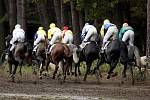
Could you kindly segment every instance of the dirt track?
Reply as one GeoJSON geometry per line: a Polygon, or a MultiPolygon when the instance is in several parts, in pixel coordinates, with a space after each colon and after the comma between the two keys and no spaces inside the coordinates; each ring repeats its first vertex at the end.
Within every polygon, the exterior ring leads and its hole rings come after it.
{"type": "Polygon", "coordinates": [[[150,83],[149,81],[141,82],[136,82],[135,86],[132,86],[130,82],[126,82],[124,85],[120,85],[120,80],[119,82],[118,78],[114,78],[107,80],[104,76],[103,78],[99,84],[97,82],[95,77],[93,76],[88,76],[87,81],[88,82],[83,82],[82,79],[80,83],[75,83],[73,78],[69,77],[66,82],[67,83],[61,84],[60,85],[56,79],[54,80],[50,78],[52,77],[46,77],[41,80],[37,79],[37,83],[35,84],[34,82],[36,78],[31,77],[31,75],[22,74],[24,75],[21,77],[17,76],[16,79],[16,83],[13,83],[9,81],[10,79],[6,76],[8,75],[0,75],[0,99],[7,100],[21,100],[19,99],[28,100],[32,100],[39,99],[37,100],[54,99],[60,100],[64,99],[69,100],[71,99],[76,100],[100,100],[98,99],[107,100],[150,100],[150,83]]]}

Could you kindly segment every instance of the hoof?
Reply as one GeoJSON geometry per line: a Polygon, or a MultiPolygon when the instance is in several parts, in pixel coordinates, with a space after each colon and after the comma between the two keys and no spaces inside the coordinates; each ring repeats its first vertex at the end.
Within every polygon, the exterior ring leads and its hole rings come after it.
{"type": "Polygon", "coordinates": [[[39,79],[42,79],[42,76],[39,76],[39,79]]]}
{"type": "Polygon", "coordinates": [[[124,81],[121,81],[121,84],[124,84],[124,81]]]}
{"type": "Polygon", "coordinates": [[[117,73],[112,73],[108,75],[107,78],[108,79],[112,78],[110,77],[115,77],[119,74],[117,73]]]}
{"type": "Polygon", "coordinates": [[[47,76],[47,73],[44,73],[44,76],[47,76]]]}
{"type": "Polygon", "coordinates": [[[107,79],[110,79],[110,75],[109,76],[108,74],[107,79]]]}
{"type": "Polygon", "coordinates": [[[52,78],[53,79],[55,79],[54,75],[52,78]]]}
{"type": "Polygon", "coordinates": [[[86,81],[85,77],[83,80],[84,81],[86,81]]]}
{"type": "Polygon", "coordinates": [[[112,73],[111,75],[112,77],[116,77],[118,75],[117,71],[116,73],[112,73]]]}
{"type": "Polygon", "coordinates": [[[70,74],[71,73],[67,73],[68,77],[70,74]]]}
{"type": "Polygon", "coordinates": [[[37,81],[33,81],[33,84],[37,84],[37,81]]]}

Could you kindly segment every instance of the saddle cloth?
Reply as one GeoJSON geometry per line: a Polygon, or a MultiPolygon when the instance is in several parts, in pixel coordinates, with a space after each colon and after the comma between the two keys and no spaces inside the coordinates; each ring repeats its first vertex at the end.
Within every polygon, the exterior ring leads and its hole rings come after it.
{"type": "Polygon", "coordinates": [[[91,42],[87,42],[83,43],[79,45],[82,50],[86,45],[90,43],[91,42]]]}

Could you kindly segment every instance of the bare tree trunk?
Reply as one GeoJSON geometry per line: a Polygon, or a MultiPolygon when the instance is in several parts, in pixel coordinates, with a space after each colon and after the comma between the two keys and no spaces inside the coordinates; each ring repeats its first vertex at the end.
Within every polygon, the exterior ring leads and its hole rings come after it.
{"type": "Polygon", "coordinates": [[[114,22],[118,27],[120,29],[122,25],[122,23],[126,22],[130,24],[130,1],[126,0],[122,1],[119,1],[116,5],[114,10],[114,14],[115,18],[114,16],[114,22]]]}
{"type": "Polygon", "coordinates": [[[48,17],[48,13],[46,7],[46,3],[43,1],[38,1],[37,4],[37,6],[40,18],[40,21],[43,27],[44,26],[46,29],[47,31],[49,25],[48,21],[49,23],[48,17]]]}
{"type": "Polygon", "coordinates": [[[147,57],[150,57],[150,0],[147,0],[147,46],[146,53],[147,57]]]}
{"type": "MultiPolygon", "coordinates": [[[[5,33],[4,28],[4,21],[0,22],[0,41],[1,39],[0,46],[0,55],[2,53],[5,47],[4,41],[5,43],[4,37],[5,39],[5,35],[4,31],[5,33]]],[[[4,6],[4,0],[0,0],[0,20],[3,16],[4,18],[5,13],[4,6]]]]}
{"type": "Polygon", "coordinates": [[[79,19],[80,31],[81,31],[84,25],[84,17],[82,11],[79,11],[79,19]]]}
{"type": "MultiPolygon", "coordinates": [[[[11,0],[4,0],[5,6],[5,8],[8,15],[9,12],[9,1],[11,0]]],[[[14,0],[14,1],[15,1],[16,0],[14,0]]]]}
{"type": "Polygon", "coordinates": [[[61,0],[61,28],[65,25],[65,21],[64,8],[64,0],[61,0]]]}
{"type": "Polygon", "coordinates": [[[73,32],[76,34],[80,33],[79,32],[79,19],[77,11],[76,12],[76,7],[75,0],[70,0],[71,10],[72,18],[72,22],[73,32]]]}
{"type": "Polygon", "coordinates": [[[8,16],[9,14],[8,18],[9,16],[9,22],[10,32],[11,34],[13,30],[15,25],[16,25],[17,21],[17,11],[16,13],[17,9],[16,4],[16,0],[9,0],[8,2],[9,6],[8,10],[9,12],[8,16]]]}
{"type": "Polygon", "coordinates": [[[21,25],[24,30],[26,30],[26,26],[25,15],[25,0],[17,0],[17,23],[21,25]]]}
{"type": "Polygon", "coordinates": [[[53,0],[47,0],[47,7],[48,15],[49,25],[51,21],[52,23],[55,19],[56,18],[55,13],[53,0]]]}
{"type": "Polygon", "coordinates": [[[61,24],[61,13],[60,0],[53,0],[54,4],[55,12],[56,16],[57,24],[60,28],[61,24]]]}

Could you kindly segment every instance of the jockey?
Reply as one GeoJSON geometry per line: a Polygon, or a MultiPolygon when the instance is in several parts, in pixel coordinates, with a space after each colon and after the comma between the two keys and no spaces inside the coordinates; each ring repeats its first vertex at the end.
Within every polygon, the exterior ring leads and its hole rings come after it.
{"type": "Polygon", "coordinates": [[[36,31],[34,44],[33,48],[34,46],[33,50],[33,54],[35,54],[37,48],[39,43],[43,40],[45,40],[46,36],[46,33],[44,29],[42,28],[44,27],[39,27],[37,33],[36,31]]]}
{"type": "Polygon", "coordinates": [[[118,33],[119,39],[120,40],[126,43],[127,42],[129,42],[129,45],[134,46],[134,30],[130,25],[129,27],[128,23],[124,23],[121,29],[120,30],[119,35],[118,33]],[[128,40],[130,41],[127,41],[128,40]]]}
{"type": "Polygon", "coordinates": [[[95,26],[88,24],[90,23],[85,23],[85,24],[82,30],[81,36],[83,37],[82,44],[80,45],[81,49],[84,48],[86,42],[91,41],[95,41],[96,38],[98,33],[97,34],[97,30],[95,26]]]}
{"type": "Polygon", "coordinates": [[[51,23],[50,26],[49,33],[48,37],[51,38],[51,41],[49,42],[48,49],[49,50],[51,46],[57,42],[59,42],[63,39],[62,38],[61,30],[57,27],[56,26],[54,23],[51,23]],[[52,35],[53,35],[53,36],[52,37],[52,35]]]}
{"type": "Polygon", "coordinates": [[[22,30],[21,25],[17,24],[16,26],[15,24],[15,29],[14,29],[12,34],[13,36],[11,40],[10,41],[11,46],[12,45],[10,49],[10,52],[11,54],[16,45],[15,43],[18,42],[24,42],[25,38],[25,33],[23,29],[22,30]]]}
{"type": "Polygon", "coordinates": [[[68,26],[64,26],[62,33],[62,42],[68,44],[72,44],[73,42],[73,34],[71,30],[69,30],[68,26]]]}
{"type": "Polygon", "coordinates": [[[105,46],[108,42],[108,41],[112,36],[114,40],[115,37],[116,39],[115,35],[116,36],[118,32],[118,30],[115,24],[109,23],[111,22],[107,19],[105,19],[102,26],[101,31],[102,33],[101,34],[102,36],[103,34],[104,36],[103,40],[102,49],[102,53],[104,51],[105,47],[105,46]],[[106,33],[105,36],[104,34],[104,29],[105,31],[106,29],[106,33]]]}

